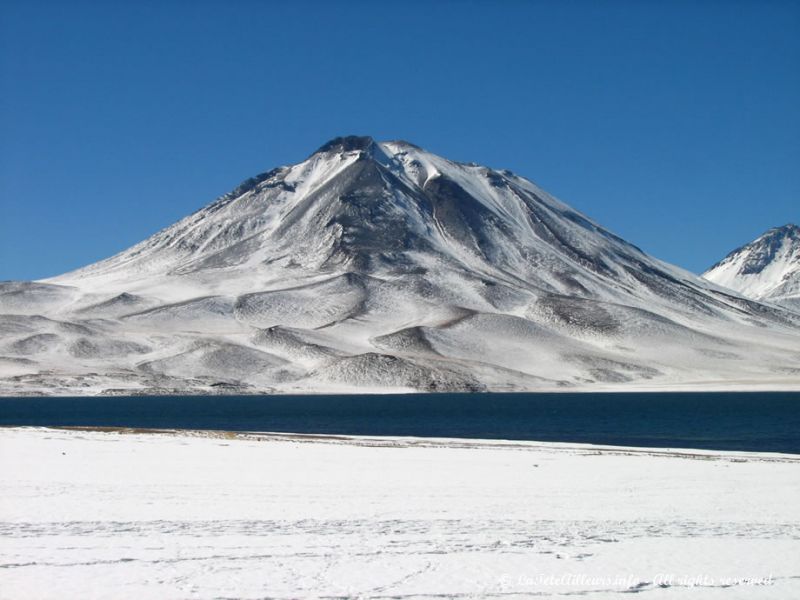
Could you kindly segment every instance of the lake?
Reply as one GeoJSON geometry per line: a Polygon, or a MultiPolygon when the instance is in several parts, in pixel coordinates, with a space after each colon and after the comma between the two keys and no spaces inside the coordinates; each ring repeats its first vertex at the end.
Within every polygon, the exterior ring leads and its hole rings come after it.
{"type": "Polygon", "coordinates": [[[0,426],[116,426],[123,427],[285,432],[363,435],[474,438],[585,443],[631,446],[800,453],[800,392],[695,392],[660,393],[569,393],[354,395],[103,397],[58,398],[46,397],[0,398],[0,426]]]}

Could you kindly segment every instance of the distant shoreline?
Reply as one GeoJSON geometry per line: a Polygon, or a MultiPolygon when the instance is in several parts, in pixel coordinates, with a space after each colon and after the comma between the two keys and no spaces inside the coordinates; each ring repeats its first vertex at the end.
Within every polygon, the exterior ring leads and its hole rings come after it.
{"type": "Polygon", "coordinates": [[[511,450],[544,450],[571,454],[668,457],[695,460],[717,460],[737,462],[779,462],[800,463],[800,454],[786,453],[646,447],[603,445],[583,443],[573,443],[457,438],[425,438],[410,436],[374,436],[245,431],[147,428],[94,426],[62,426],[24,427],[0,425],[0,429],[11,430],[48,430],[74,432],[114,433],[124,435],[144,435],[220,439],[233,439],[245,441],[331,444],[383,448],[427,448],[511,450]]]}
{"type": "Polygon", "coordinates": [[[531,390],[495,391],[439,391],[382,389],[369,389],[362,391],[345,390],[315,391],[252,391],[238,390],[234,393],[222,392],[214,390],[188,390],[169,392],[147,393],[136,393],[136,389],[124,390],[106,390],[96,393],[84,395],[33,392],[13,394],[0,393],[0,399],[43,398],[64,398],[75,399],[106,398],[164,398],[187,397],[279,397],[334,396],[362,397],[375,396],[397,396],[401,397],[419,395],[432,396],[457,395],[470,396],[493,395],[512,396],[533,395],[537,396],[579,394],[583,395],[686,394],[765,393],[769,394],[790,393],[800,393],[800,383],[796,381],[783,384],[766,384],[756,383],[743,386],[737,383],[708,386],[704,384],[689,384],[679,387],[653,387],[633,386],[589,388],[585,387],[559,387],[531,390]]]}

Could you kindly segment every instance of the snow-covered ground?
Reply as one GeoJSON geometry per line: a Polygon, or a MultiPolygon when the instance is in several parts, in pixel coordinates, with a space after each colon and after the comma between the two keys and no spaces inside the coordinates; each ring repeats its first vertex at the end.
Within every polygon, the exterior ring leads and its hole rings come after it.
{"type": "Polygon", "coordinates": [[[0,428],[0,598],[421,598],[614,597],[623,592],[640,592],[647,598],[800,598],[800,457],[791,455],[644,450],[536,443],[229,434],[104,432],[0,428]]]}

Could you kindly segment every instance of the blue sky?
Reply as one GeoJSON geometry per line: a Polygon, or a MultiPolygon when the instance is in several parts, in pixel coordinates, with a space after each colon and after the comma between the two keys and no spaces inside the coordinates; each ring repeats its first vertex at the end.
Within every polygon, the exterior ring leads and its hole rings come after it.
{"type": "Polygon", "coordinates": [[[699,271],[770,227],[800,220],[800,2],[741,1],[387,2],[278,3],[235,1],[48,2],[0,0],[0,280],[48,277],[111,255],[204,205],[254,173],[301,160],[328,139],[341,134],[367,134],[379,139],[406,139],[446,157],[514,170],[659,258],[699,271]]]}

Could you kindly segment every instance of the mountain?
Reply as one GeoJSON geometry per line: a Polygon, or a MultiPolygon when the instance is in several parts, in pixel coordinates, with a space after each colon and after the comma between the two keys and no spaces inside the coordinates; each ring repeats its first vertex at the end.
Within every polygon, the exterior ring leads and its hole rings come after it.
{"type": "Polygon", "coordinates": [[[528,180],[507,171],[450,161],[403,141],[380,142],[353,136],[331,140],[302,162],[256,175],[209,205],[116,256],[46,281],[0,283],[0,393],[234,393],[326,391],[663,389],[761,387],[800,388],[800,315],[776,306],[759,303],[654,258],[553,197],[528,180]]]}
{"type": "Polygon", "coordinates": [[[722,286],[735,290],[745,296],[782,305],[800,311],[800,226],[788,224],[781,227],[772,228],[755,240],[735,250],[703,274],[705,278],[722,286]]]}

